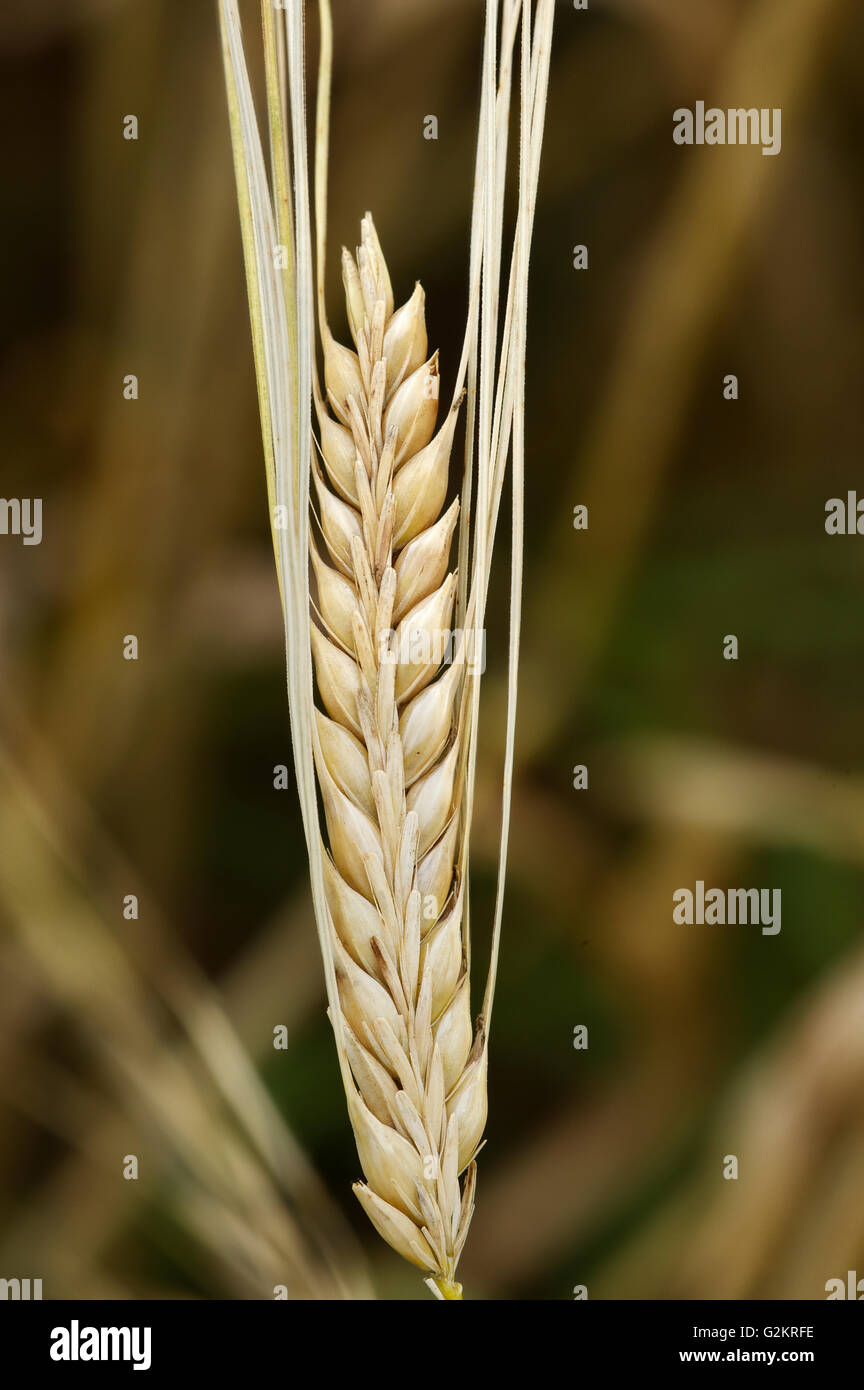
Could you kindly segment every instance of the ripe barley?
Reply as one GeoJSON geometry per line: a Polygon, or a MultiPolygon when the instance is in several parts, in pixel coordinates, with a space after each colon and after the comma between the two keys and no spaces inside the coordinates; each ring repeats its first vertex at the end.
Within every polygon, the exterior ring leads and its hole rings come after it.
{"type": "Polygon", "coordinates": [[[323,463],[313,468],[325,557],[311,544],[319,623],[311,628],[317,683],[326,714],[317,711],[315,757],[329,841],[324,875],[349,1064],[359,1091],[348,1102],[366,1181],[353,1189],[381,1235],[405,1257],[431,1275],[445,1295],[458,1296],[453,1276],[471,1218],[476,1169],[473,1159],[486,1119],[486,1049],[482,1018],[472,1036],[468,971],[462,931],[464,895],[455,866],[460,823],[459,777],[463,751],[458,705],[464,670],[464,642],[452,663],[440,671],[441,637],[450,630],[457,579],[447,569],[459,500],[443,511],[458,402],[436,431],[439,391],[437,352],[429,357],[422,287],[395,313],[390,279],[371,217],[365,216],[356,259],[343,250],[343,275],[349,324],[356,351],[343,347],[325,327],[323,349],[327,401],[316,401],[323,463]]]}
{"type": "Polygon", "coordinates": [[[323,309],[331,26],[328,0],[319,0],[321,42],[315,142],[315,263],[309,185],[303,0],[262,4],[270,159],[268,175],[243,48],[237,0],[219,0],[226,80],[277,571],[284,613],[289,701],[294,759],[329,1006],[345,1094],[365,1180],[353,1189],[380,1234],[422,1271],[439,1299],[461,1298],[455,1273],[473,1209],[477,1152],[486,1119],[487,1037],[495,986],[509,827],[520,619],[525,357],[528,263],[542,141],[555,0],[488,0],[471,234],[467,324],[453,404],[438,423],[438,354],[429,357],[421,286],[395,313],[390,278],[371,217],[364,218],[356,258],[343,252],[343,277],[353,350],[335,341],[323,309]],[[478,656],[496,527],[509,462],[513,492],[507,718],[498,883],[481,1017],[472,1031],[468,972],[467,873],[479,704],[478,656]],[[511,91],[517,35],[521,32],[520,153],[517,212],[504,305],[500,291],[511,91]],[[468,396],[462,496],[445,509],[449,462],[461,400],[468,396]],[[316,279],[325,387],[317,381],[314,309],[316,279]],[[457,614],[452,661],[442,664],[442,637],[452,625],[457,614]],[[449,556],[458,521],[461,575],[449,571],[449,556]],[[312,445],[313,408],[320,436],[312,445]]]}

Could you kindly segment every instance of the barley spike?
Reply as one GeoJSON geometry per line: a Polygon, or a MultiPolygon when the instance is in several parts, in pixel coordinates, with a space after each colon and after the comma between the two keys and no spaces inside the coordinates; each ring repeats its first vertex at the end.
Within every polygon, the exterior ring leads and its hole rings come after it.
{"type": "Polygon", "coordinates": [[[366,213],[356,254],[341,253],[351,350],[324,332],[324,391],[316,400],[322,465],[316,472],[320,545],[310,551],[318,591],[313,649],[320,702],[315,754],[328,838],[327,893],[341,1009],[349,1028],[348,1059],[358,1092],[350,1111],[366,1181],[353,1188],[375,1228],[401,1255],[424,1270],[446,1299],[460,1296],[455,1271],[473,1205],[474,1158],[486,1120],[485,1039],[482,1020],[472,1032],[462,927],[464,898],[454,863],[459,822],[455,775],[461,744],[458,717],[459,657],[445,665],[457,580],[447,565],[459,502],[444,510],[458,402],[440,425],[438,355],[428,353],[424,296],[421,286],[395,311],[390,278],[371,214],[366,213]]]}

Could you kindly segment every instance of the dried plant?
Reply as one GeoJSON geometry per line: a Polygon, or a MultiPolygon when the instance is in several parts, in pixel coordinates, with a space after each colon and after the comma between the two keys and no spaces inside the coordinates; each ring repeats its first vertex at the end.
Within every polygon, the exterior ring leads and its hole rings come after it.
{"type": "Polygon", "coordinates": [[[554,0],[488,0],[473,211],[467,327],[451,405],[438,425],[438,353],[429,356],[421,285],[398,310],[372,217],[364,217],[356,258],[343,251],[343,277],[353,350],[334,340],[324,306],[327,152],[332,35],[329,5],[322,0],[315,159],[316,274],[313,267],[304,83],[303,0],[282,8],[262,4],[271,165],[268,179],[244,60],[236,0],[222,0],[220,10],[276,559],[284,610],[293,746],[329,1004],[349,1112],[366,1181],[353,1189],[379,1233],[423,1272],[432,1291],[445,1300],[462,1297],[455,1275],[473,1209],[477,1152],[485,1125],[488,1031],[497,967],[512,782],[521,581],[524,379],[528,260],[542,140],[554,0]],[[512,465],[510,674],[498,888],[490,964],[476,1029],[471,1023],[467,889],[483,627],[494,539],[508,460],[512,465]],[[517,213],[505,303],[501,303],[505,179],[514,57],[520,29],[520,164],[517,213]],[[461,406],[467,395],[462,496],[446,506],[450,457],[461,406]],[[319,381],[315,347],[315,288],[324,382],[319,381]],[[450,551],[458,523],[457,569],[451,572],[450,551]]]}

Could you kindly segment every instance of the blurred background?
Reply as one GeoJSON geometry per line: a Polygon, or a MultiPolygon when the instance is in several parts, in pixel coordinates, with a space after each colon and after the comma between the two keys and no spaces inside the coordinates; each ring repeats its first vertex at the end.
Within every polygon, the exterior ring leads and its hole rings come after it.
{"type": "MultiPolygon", "coordinates": [[[[862,478],[864,11],[850,0],[596,0],[585,13],[560,0],[536,230],[529,332],[527,551],[519,752],[502,957],[491,1048],[490,1114],[474,1223],[461,1269],[469,1298],[640,1298],[825,1298],[825,1281],[864,1267],[864,799],[862,539],[825,535],[825,504],[862,478]],[[783,153],[673,145],[672,111],[698,102],[783,109],[783,153]],[[708,886],[781,888],[782,931],[672,924],[672,892],[702,879],[708,886]],[[739,637],[738,662],[721,657],[726,634],[739,637]],[[589,507],[589,530],[573,531],[575,505],[589,507]],[[723,400],[726,374],[739,376],[739,400],[723,400]],[[588,269],[573,269],[573,246],[588,246],[588,269]],[[723,1179],[725,1156],[738,1156],[739,1180],[723,1179]],[[574,766],[588,766],[588,789],[573,789],[574,766]]],[[[291,763],[282,650],[214,2],[207,0],[18,0],[0,17],[5,295],[0,383],[4,439],[0,495],[43,498],[42,545],[0,537],[0,1276],[42,1278],[44,1298],[238,1298],[427,1297],[417,1276],[374,1236],[349,1189],[359,1173],[329,1032],[295,791],[274,789],[274,766],[291,763]],[[138,116],[139,140],[122,139],[126,115],[138,116]],[[138,636],[138,662],[122,659],[128,634],[138,636]]],[[[482,9],[474,0],[338,0],[332,153],[330,303],[338,323],[338,249],[372,208],[400,299],[422,278],[446,388],[455,374],[464,313],[482,9]],[[439,117],[438,142],[422,139],[425,115],[439,117]]],[[[492,911],[502,750],[507,573],[501,562],[493,595],[473,865],[478,963],[492,911]]],[[[256,5],[245,7],[248,49],[259,54],[256,5]]]]}

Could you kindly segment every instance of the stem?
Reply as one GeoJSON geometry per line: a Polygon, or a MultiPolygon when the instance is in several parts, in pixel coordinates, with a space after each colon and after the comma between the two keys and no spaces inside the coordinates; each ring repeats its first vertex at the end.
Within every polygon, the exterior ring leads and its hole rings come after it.
{"type": "Polygon", "coordinates": [[[434,1282],[440,1292],[441,1296],[444,1301],[463,1301],[463,1286],[458,1282],[442,1277],[435,1277],[434,1282]]]}

